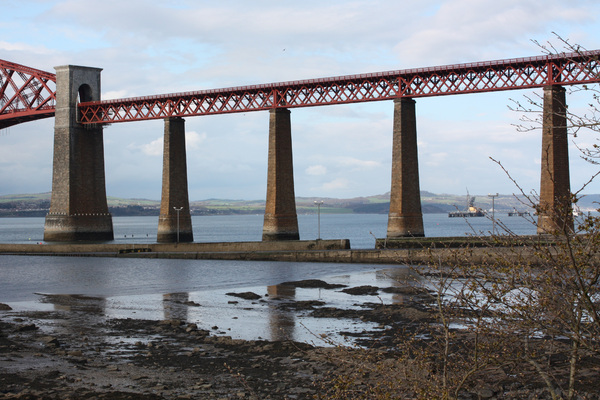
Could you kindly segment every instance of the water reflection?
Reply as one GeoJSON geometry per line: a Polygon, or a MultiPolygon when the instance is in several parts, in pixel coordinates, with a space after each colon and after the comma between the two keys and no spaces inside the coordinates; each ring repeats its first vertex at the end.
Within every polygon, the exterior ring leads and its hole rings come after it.
{"type": "Polygon", "coordinates": [[[267,287],[267,292],[271,301],[269,303],[269,319],[270,337],[272,341],[295,340],[295,330],[296,320],[294,313],[282,310],[276,305],[280,301],[291,301],[295,300],[296,294],[296,289],[294,286],[282,285],[272,285],[267,287]]]}
{"type": "Polygon", "coordinates": [[[175,319],[187,322],[188,318],[189,300],[189,293],[185,292],[179,292],[177,293],[173,293],[163,294],[163,319],[168,320],[175,319]]]}
{"type": "Polygon", "coordinates": [[[385,287],[385,292],[391,294],[391,303],[400,305],[410,302],[414,297],[415,291],[411,289],[423,287],[423,277],[414,270],[410,268],[395,268],[376,271],[375,275],[375,279],[379,286],[385,287]]]}
{"type": "Polygon", "coordinates": [[[52,304],[55,311],[78,311],[98,315],[104,315],[106,304],[106,299],[101,297],[86,296],[70,294],[48,294],[42,295],[41,302],[52,304]]]}
{"type": "Polygon", "coordinates": [[[41,320],[39,323],[42,329],[47,329],[47,325],[51,326],[54,331],[70,334],[83,334],[91,329],[98,323],[103,322],[107,303],[106,298],[98,297],[68,294],[46,294],[41,297],[40,302],[47,304],[52,304],[54,311],[65,313],[64,318],[54,318],[47,320],[41,320]]]}
{"type": "MultiPolygon", "coordinates": [[[[154,276],[169,283],[164,285],[150,280],[144,288],[146,293],[132,294],[127,292],[136,285],[132,277],[138,275],[138,285],[140,268],[132,263],[113,270],[104,265],[100,268],[82,267],[79,272],[87,271],[87,275],[76,278],[98,285],[103,289],[110,285],[112,293],[121,291],[121,295],[91,295],[51,294],[43,296],[36,309],[48,311],[48,305],[65,314],[52,316],[51,324],[57,327],[64,324],[64,329],[83,330],[82,324],[88,322],[101,324],[111,319],[179,320],[197,324],[199,328],[241,339],[292,340],[310,342],[325,332],[330,339],[340,331],[355,332],[372,329],[374,325],[367,322],[345,318],[311,316],[311,310],[321,307],[345,309],[362,309],[367,303],[406,304],[419,298],[419,293],[413,289],[421,285],[420,278],[415,272],[406,267],[374,268],[351,272],[336,264],[322,264],[315,266],[308,264],[244,264],[246,271],[232,264],[226,271],[208,267],[217,265],[224,267],[225,263],[209,263],[204,269],[202,263],[169,263],[165,262],[154,276]],[[232,286],[215,285],[209,274],[220,272],[219,276],[230,276],[230,272],[238,273],[235,277],[240,279],[257,274],[257,270],[270,276],[270,280],[282,282],[309,279],[321,279],[329,284],[343,284],[350,288],[365,285],[380,287],[377,296],[352,295],[337,289],[298,287],[291,285],[256,285],[255,279],[249,286],[239,285],[232,286]],[[266,296],[259,300],[232,299],[227,293],[234,290],[240,292],[249,291],[266,296]],[[210,290],[184,290],[191,287],[198,288],[205,281],[213,282],[210,290]],[[302,275],[309,267],[319,267],[318,273],[302,275]],[[179,287],[183,290],[164,290],[166,286],[179,287]],[[123,272],[132,278],[123,284],[123,272]],[[170,275],[160,269],[171,270],[170,275]],[[239,271],[247,274],[239,278],[239,271]]],[[[65,270],[70,274],[75,269],[70,267],[65,270]]],[[[11,303],[19,311],[26,310],[11,303]]],[[[27,309],[33,310],[31,303],[27,303],[27,309]]],[[[65,271],[64,265],[59,271],[65,271]]],[[[68,259],[63,264],[70,264],[68,259]]]]}

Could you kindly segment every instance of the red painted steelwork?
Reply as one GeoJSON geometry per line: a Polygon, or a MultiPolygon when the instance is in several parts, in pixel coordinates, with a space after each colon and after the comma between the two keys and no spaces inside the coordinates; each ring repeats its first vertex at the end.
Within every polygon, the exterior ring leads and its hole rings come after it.
{"type": "Polygon", "coordinates": [[[21,123],[38,119],[51,117],[55,115],[56,92],[56,75],[0,59],[0,129],[21,123]]]}
{"type": "Polygon", "coordinates": [[[402,97],[421,97],[543,87],[549,85],[572,85],[600,82],[600,50],[586,52],[462,64],[316,79],[170,94],[83,103],[79,104],[81,123],[109,123],[166,118],[176,116],[180,117],[265,110],[275,108],[291,108],[386,100],[402,97]]]}

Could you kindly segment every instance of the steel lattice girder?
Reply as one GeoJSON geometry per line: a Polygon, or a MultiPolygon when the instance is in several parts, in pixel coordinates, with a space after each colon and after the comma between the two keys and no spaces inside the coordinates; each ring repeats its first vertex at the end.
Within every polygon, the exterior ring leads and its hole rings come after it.
{"type": "Polygon", "coordinates": [[[288,108],[387,100],[402,97],[422,97],[543,87],[549,85],[572,85],[600,82],[600,50],[585,52],[443,66],[297,81],[172,94],[83,103],[79,104],[81,123],[108,123],[167,118],[265,110],[275,108],[288,108]]]}
{"type": "Polygon", "coordinates": [[[56,99],[56,75],[50,73],[6,61],[0,59],[0,128],[5,128],[23,122],[54,116],[56,99]]]}

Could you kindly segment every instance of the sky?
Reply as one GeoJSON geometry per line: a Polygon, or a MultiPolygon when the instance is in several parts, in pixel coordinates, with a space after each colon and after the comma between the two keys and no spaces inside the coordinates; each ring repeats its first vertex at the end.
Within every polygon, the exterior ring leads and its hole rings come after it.
{"type": "MultiPolygon", "coordinates": [[[[301,1],[243,0],[127,0],[50,0],[46,1],[0,0],[0,58],[54,73],[54,67],[68,64],[102,68],[102,99],[110,99],[442,65],[540,55],[544,52],[536,42],[560,45],[557,35],[590,50],[600,48],[600,3],[596,0],[416,0],[305,0],[301,1]]],[[[515,127],[521,115],[508,107],[541,91],[523,90],[492,93],[421,98],[416,101],[420,190],[441,194],[509,194],[519,192],[514,183],[490,157],[499,161],[526,193],[539,191],[541,147],[541,131],[519,132],[515,127]]],[[[381,102],[294,109],[291,115],[296,197],[349,198],[382,194],[390,191],[393,102],[381,102]]],[[[213,198],[259,200],[266,197],[268,137],[268,111],[185,118],[189,197],[191,201],[213,198]]],[[[113,124],[103,129],[107,196],[161,199],[163,120],[113,124]]],[[[0,195],[50,192],[52,179],[53,118],[22,124],[0,131],[0,195]]],[[[599,168],[583,161],[576,147],[589,147],[599,139],[590,132],[581,132],[570,140],[571,190],[578,190],[599,168]]],[[[584,110],[589,98],[580,94],[567,95],[570,111],[584,110]]],[[[583,193],[600,193],[600,183],[589,184],[583,193]]]]}

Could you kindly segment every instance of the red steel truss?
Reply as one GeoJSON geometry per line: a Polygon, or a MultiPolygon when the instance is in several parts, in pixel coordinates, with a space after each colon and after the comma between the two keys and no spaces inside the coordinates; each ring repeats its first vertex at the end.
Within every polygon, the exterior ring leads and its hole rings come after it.
{"type": "Polygon", "coordinates": [[[551,85],[573,85],[600,82],[600,50],[585,52],[462,64],[325,78],[171,94],[82,103],[79,107],[82,123],[109,123],[155,119],[177,116],[181,117],[265,110],[275,108],[291,108],[386,100],[402,97],[419,97],[533,88],[551,85]]]}
{"type": "MultiPolygon", "coordinates": [[[[512,59],[383,72],[219,89],[83,103],[79,103],[80,123],[109,123],[155,119],[177,116],[181,117],[266,110],[274,108],[291,108],[387,100],[402,97],[420,97],[519,89],[542,87],[548,85],[573,85],[600,82],[600,49],[586,52],[512,59]]],[[[0,129],[19,123],[53,116],[56,102],[56,78],[55,74],[0,60],[0,129]]]]}
{"type": "Polygon", "coordinates": [[[38,119],[51,117],[55,115],[56,92],[56,75],[7,61],[0,60],[0,129],[21,123],[38,119]]]}

